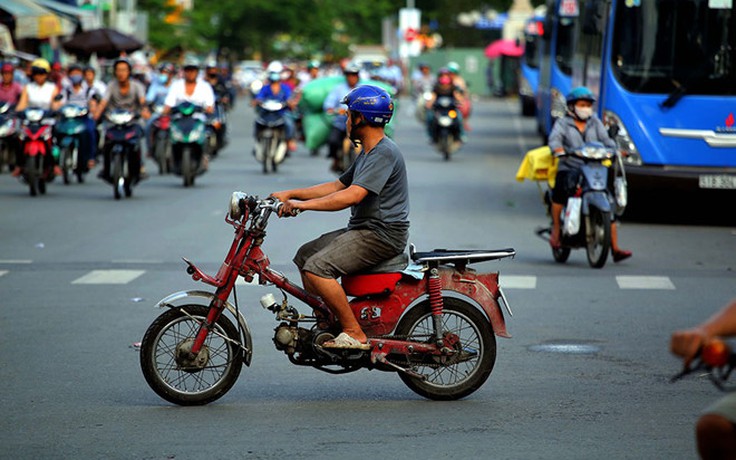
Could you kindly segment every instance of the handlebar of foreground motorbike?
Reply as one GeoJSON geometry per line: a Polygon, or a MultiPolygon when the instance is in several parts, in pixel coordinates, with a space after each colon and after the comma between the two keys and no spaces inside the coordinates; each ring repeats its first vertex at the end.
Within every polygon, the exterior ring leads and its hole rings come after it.
{"type": "Polygon", "coordinates": [[[736,355],[724,341],[720,340],[714,340],[709,343],[700,349],[693,363],[688,367],[671,378],[670,382],[673,383],[692,373],[701,373],[708,376],[713,384],[719,389],[726,392],[736,391],[736,384],[727,384],[732,372],[736,366],[736,355]]]}

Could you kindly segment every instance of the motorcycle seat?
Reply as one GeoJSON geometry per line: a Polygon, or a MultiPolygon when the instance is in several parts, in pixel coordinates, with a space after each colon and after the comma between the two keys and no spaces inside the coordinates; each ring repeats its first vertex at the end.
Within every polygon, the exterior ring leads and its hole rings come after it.
{"type": "Polygon", "coordinates": [[[394,257],[385,260],[374,266],[360,272],[359,274],[367,274],[390,273],[400,272],[406,268],[408,264],[409,258],[406,253],[402,253],[394,257]]]}
{"type": "Polygon", "coordinates": [[[438,262],[439,264],[452,263],[463,265],[467,265],[473,263],[500,259],[508,257],[514,257],[516,253],[513,248],[486,250],[468,250],[446,249],[437,249],[427,252],[415,252],[413,244],[410,248],[410,256],[413,261],[418,263],[431,262],[438,262]]]}

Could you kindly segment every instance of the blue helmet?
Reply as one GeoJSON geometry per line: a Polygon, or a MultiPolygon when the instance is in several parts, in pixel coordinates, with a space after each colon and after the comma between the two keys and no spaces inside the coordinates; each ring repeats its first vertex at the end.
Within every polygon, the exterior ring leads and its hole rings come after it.
{"type": "Polygon", "coordinates": [[[586,100],[592,103],[596,101],[595,97],[591,91],[587,87],[581,86],[575,88],[570,91],[566,97],[566,102],[569,104],[574,103],[579,100],[586,100]]]}
{"type": "Polygon", "coordinates": [[[346,95],[341,102],[348,106],[348,110],[357,112],[363,115],[368,122],[374,125],[383,126],[389,122],[393,113],[394,105],[390,95],[383,89],[376,86],[368,85],[363,85],[355,88],[346,95]]]}

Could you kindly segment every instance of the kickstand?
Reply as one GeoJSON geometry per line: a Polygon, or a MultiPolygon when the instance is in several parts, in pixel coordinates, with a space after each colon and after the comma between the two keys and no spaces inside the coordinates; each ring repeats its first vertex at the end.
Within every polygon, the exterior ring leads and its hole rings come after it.
{"type": "Polygon", "coordinates": [[[426,380],[426,375],[415,372],[404,368],[386,360],[385,355],[383,354],[376,354],[375,359],[382,364],[387,365],[397,370],[397,371],[405,373],[410,376],[422,380],[426,380]]]}

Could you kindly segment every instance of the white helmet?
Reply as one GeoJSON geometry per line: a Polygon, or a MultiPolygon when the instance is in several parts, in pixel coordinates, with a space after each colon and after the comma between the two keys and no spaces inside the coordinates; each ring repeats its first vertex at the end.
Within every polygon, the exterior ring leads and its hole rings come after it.
{"type": "Polygon", "coordinates": [[[272,61],[268,66],[266,70],[270,73],[273,72],[279,73],[279,74],[284,70],[284,66],[283,65],[280,61],[276,60],[277,61],[272,61]]]}

